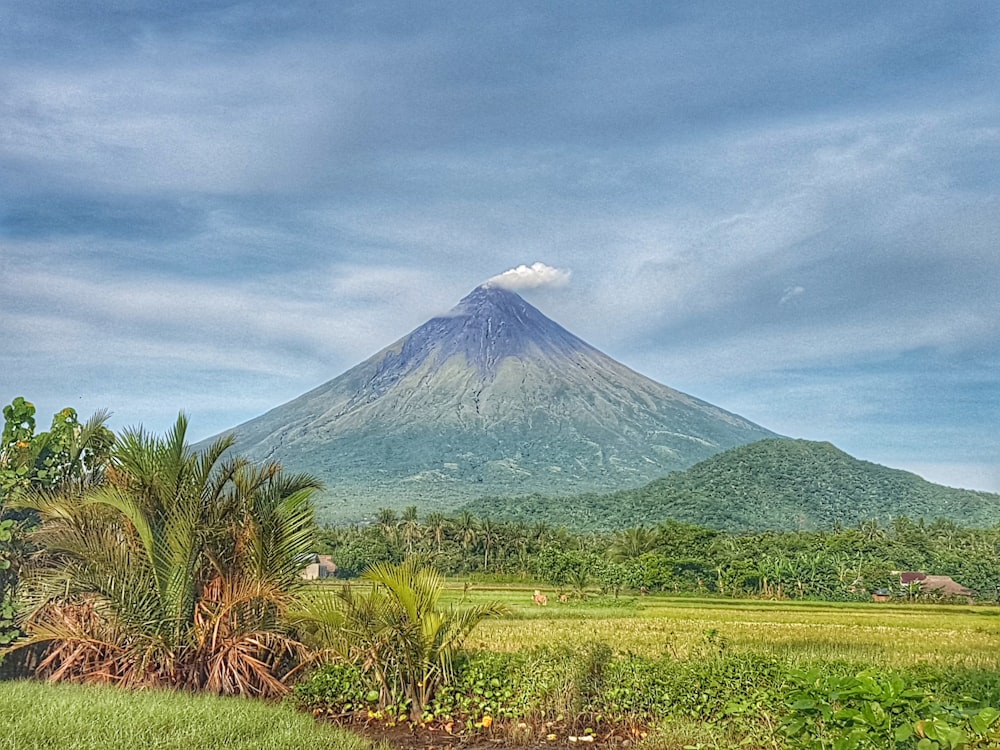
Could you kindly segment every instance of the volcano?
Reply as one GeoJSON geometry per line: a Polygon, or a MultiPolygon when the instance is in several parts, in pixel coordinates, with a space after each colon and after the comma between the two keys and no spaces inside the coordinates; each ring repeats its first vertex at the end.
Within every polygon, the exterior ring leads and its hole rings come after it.
{"type": "Polygon", "coordinates": [[[318,499],[319,518],[328,521],[362,520],[381,507],[450,510],[471,499],[482,496],[538,493],[560,495],[609,491],[642,485],[675,469],[686,468],[723,450],[776,435],[752,422],[638,374],[567,331],[510,290],[486,284],[475,289],[446,314],[429,320],[406,336],[336,378],[236,428],[236,450],[254,459],[274,459],[293,471],[306,471],[321,478],[328,488],[318,499]]]}

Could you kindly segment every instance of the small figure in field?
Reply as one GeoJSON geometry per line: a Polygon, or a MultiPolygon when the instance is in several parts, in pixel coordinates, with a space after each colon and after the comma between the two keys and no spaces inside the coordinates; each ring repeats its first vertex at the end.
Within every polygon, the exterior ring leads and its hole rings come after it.
{"type": "Polygon", "coordinates": [[[568,602],[568,596],[566,593],[562,593],[559,598],[560,602],[564,603],[568,602]]]}
{"type": "Polygon", "coordinates": [[[547,596],[538,590],[534,590],[533,601],[536,605],[541,606],[547,606],[547,596]]]}

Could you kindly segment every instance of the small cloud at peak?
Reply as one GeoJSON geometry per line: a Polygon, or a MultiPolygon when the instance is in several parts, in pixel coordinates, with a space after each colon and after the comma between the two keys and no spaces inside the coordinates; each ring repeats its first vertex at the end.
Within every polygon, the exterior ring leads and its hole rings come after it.
{"type": "Polygon", "coordinates": [[[783,305],[786,304],[796,297],[801,296],[805,291],[804,287],[800,286],[792,286],[785,289],[779,301],[779,305],[783,305]]]}
{"type": "Polygon", "coordinates": [[[567,270],[559,269],[540,262],[536,262],[529,266],[523,264],[495,276],[485,282],[483,286],[493,286],[513,290],[533,289],[544,286],[558,288],[567,286],[570,280],[571,272],[567,270]]]}

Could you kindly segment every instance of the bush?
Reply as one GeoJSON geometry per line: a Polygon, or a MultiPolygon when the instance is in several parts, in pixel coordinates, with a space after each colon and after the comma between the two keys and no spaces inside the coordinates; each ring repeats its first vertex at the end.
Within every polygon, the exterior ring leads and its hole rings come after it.
{"type": "MultiPolygon", "coordinates": [[[[470,726],[482,725],[483,720],[505,722],[509,728],[522,722],[577,731],[654,726],[668,721],[692,719],[752,736],[766,731],[775,719],[761,716],[783,702],[778,691],[784,682],[785,668],[773,658],[728,653],[709,638],[705,651],[694,660],[654,659],[634,656],[616,657],[605,643],[592,643],[577,647],[551,647],[519,652],[468,652],[455,661],[455,679],[440,688],[424,712],[421,720],[470,726]]],[[[354,667],[332,665],[316,671],[294,691],[301,705],[333,715],[369,707],[389,710],[383,715],[394,716],[396,707],[374,707],[364,697],[376,697],[375,685],[368,685],[363,674],[354,667]]]]}
{"type": "MultiPolygon", "coordinates": [[[[860,671],[856,665],[827,663],[820,669],[797,671],[779,657],[734,652],[711,630],[687,659],[614,654],[605,643],[590,643],[575,647],[546,647],[529,651],[464,653],[455,663],[455,679],[439,690],[422,715],[422,721],[450,724],[453,731],[486,727],[511,734],[613,734],[634,736],[657,729],[693,728],[702,733],[688,745],[710,739],[719,746],[783,747],[798,750],[840,749],[849,750],[951,750],[1000,747],[1000,711],[994,710],[1000,675],[960,670],[948,672],[926,670],[918,674],[860,671]]],[[[323,667],[295,690],[302,704],[334,714],[371,707],[376,694],[355,667],[323,667]]],[[[384,716],[397,717],[399,707],[389,706],[384,716]]]]}
{"type": "Polygon", "coordinates": [[[331,714],[342,714],[360,709],[372,704],[377,705],[379,696],[377,686],[367,681],[360,668],[352,664],[342,663],[330,663],[322,666],[311,673],[308,678],[297,684],[294,689],[294,699],[302,707],[331,714]]]}
{"type": "Polygon", "coordinates": [[[792,688],[786,695],[788,714],[781,726],[790,747],[805,750],[820,750],[827,747],[849,750],[891,750],[897,748],[916,748],[920,750],[969,750],[973,748],[995,748],[1000,740],[1000,711],[990,707],[972,709],[941,704],[929,689],[901,675],[887,675],[868,670],[854,676],[832,675],[818,669],[792,673],[792,688]]]}

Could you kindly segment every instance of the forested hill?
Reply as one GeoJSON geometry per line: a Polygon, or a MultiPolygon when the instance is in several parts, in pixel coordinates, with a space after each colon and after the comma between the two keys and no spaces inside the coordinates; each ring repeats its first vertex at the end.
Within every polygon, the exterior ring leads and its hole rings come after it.
{"type": "Polygon", "coordinates": [[[732,449],[639,488],[601,495],[592,494],[567,497],[525,496],[481,499],[467,506],[475,515],[543,522],[578,530],[612,530],[657,523],[669,519],[732,531],[778,529],[828,529],[838,524],[848,526],[874,517],[885,522],[897,516],[928,519],[945,518],[966,525],[989,526],[1000,522],[1000,495],[935,485],[916,475],[852,457],[829,443],[784,439],[767,439],[732,449]]]}

